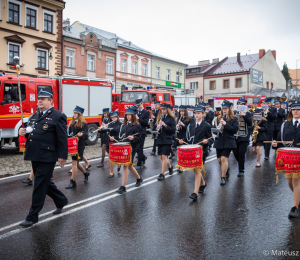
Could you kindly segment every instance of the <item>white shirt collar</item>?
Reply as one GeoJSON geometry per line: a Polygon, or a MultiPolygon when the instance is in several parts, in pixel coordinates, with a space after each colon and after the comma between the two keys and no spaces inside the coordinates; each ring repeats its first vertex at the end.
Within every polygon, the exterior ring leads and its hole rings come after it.
{"type": "Polygon", "coordinates": [[[199,127],[202,122],[202,119],[198,124],[196,120],[196,126],[199,125],[199,127]]]}
{"type": "MultiPolygon", "coordinates": [[[[295,125],[296,118],[295,120],[293,117],[293,125],[295,125]]],[[[300,119],[297,120],[298,122],[298,126],[300,122],[300,119]]]]}
{"type": "Polygon", "coordinates": [[[50,109],[54,106],[51,106],[51,107],[44,111],[43,110],[43,115],[50,109]]]}

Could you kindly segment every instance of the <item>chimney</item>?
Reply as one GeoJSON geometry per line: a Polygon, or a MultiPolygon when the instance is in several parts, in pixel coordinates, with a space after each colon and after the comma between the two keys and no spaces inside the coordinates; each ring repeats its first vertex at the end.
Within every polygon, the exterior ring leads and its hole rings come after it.
{"type": "Polygon", "coordinates": [[[240,53],[237,53],[237,62],[240,63],[241,61],[240,57],[240,53]]]}
{"type": "Polygon", "coordinates": [[[259,52],[259,58],[260,58],[265,55],[265,50],[264,49],[260,49],[259,52]]]}
{"type": "Polygon", "coordinates": [[[70,19],[68,17],[67,19],[63,21],[63,25],[70,25],[70,19]]]}
{"type": "Polygon", "coordinates": [[[273,50],[271,51],[274,57],[274,58],[276,62],[276,50],[273,50]]]}
{"type": "Polygon", "coordinates": [[[214,64],[219,62],[219,58],[214,58],[216,59],[213,59],[212,63],[214,64]]]}
{"type": "Polygon", "coordinates": [[[198,61],[198,64],[199,66],[209,64],[209,60],[205,60],[201,61],[198,61]]]}

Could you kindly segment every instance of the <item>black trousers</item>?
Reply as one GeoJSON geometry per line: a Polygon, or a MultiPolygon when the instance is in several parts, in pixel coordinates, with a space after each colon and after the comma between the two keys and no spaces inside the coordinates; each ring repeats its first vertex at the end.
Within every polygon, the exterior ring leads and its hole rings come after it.
{"type": "Polygon", "coordinates": [[[237,148],[233,149],[233,152],[235,157],[238,162],[239,167],[239,171],[244,171],[245,169],[245,155],[247,151],[248,143],[249,142],[245,142],[241,141],[240,142],[236,142],[237,148]]]}
{"type": "Polygon", "coordinates": [[[145,155],[143,154],[143,150],[145,139],[145,137],[141,137],[141,141],[138,147],[137,148],[138,160],[137,165],[140,166],[141,166],[142,161],[146,160],[145,159],[145,155]]]}
{"type": "Polygon", "coordinates": [[[157,139],[154,138],[154,142],[152,151],[156,153],[157,147],[157,143],[156,145],[157,139]]]}
{"type": "MultiPolygon", "coordinates": [[[[270,151],[271,147],[271,143],[264,143],[265,154],[266,155],[264,156],[269,158],[270,151]]],[[[273,129],[272,131],[268,131],[266,135],[267,135],[267,140],[265,141],[272,141],[273,135],[273,129]]]]}
{"type": "Polygon", "coordinates": [[[278,135],[280,132],[280,130],[274,130],[273,133],[273,140],[277,140],[278,135]]]}
{"type": "Polygon", "coordinates": [[[29,213],[26,218],[27,221],[31,221],[38,222],[38,214],[43,207],[45,200],[46,195],[52,198],[57,208],[62,208],[68,203],[68,199],[66,197],[62,192],[58,190],[56,186],[51,180],[52,174],[55,166],[55,162],[48,163],[42,162],[38,162],[32,161],[32,166],[34,174],[34,187],[32,197],[32,204],[29,213]]]}

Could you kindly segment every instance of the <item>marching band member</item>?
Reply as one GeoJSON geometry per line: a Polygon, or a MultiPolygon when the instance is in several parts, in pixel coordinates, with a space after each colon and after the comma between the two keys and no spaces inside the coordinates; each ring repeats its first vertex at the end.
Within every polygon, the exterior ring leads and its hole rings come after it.
{"type": "Polygon", "coordinates": [[[214,148],[216,148],[217,158],[221,168],[222,175],[220,184],[225,186],[226,182],[226,176],[228,169],[228,159],[232,149],[236,148],[236,144],[234,136],[237,132],[239,127],[237,117],[235,117],[233,112],[231,109],[231,102],[224,100],[222,104],[222,109],[220,114],[216,120],[215,124],[221,131],[215,139],[214,148]]]}
{"type": "MultiPolygon", "coordinates": [[[[260,149],[264,144],[263,142],[267,140],[267,133],[268,129],[267,126],[267,122],[265,118],[263,116],[259,121],[254,119],[254,117],[253,116],[254,128],[252,136],[253,143],[252,144],[253,148],[253,152],[257,155],[257,163],[256,167],[261,167],[260,158],[261,160],[261,149],[260,149]]],[[[262,111],[261,109],[257,109],[254,111],[254,115],[262,116],[262,111]]]]}
{"type": "Polygon", "coordinates": [[[276,140],[281,128],[281,126],[283,122],[284,121],[286,116],[285,109],[281,108],[280,106],[280,102],[281,101],[277,100],[274,102],[277,110],[277,118],[275,120],[275,125],[273,135],[273,140],[276,140]]]}
{"type": "Polygon", "coordinates": [[[288,111],[286,107],[286,102],[281,102],[280,105],[281,108],[284,109],[285,113],[285,116],[283,120],[285,121],[287,119],[288,111]]]}
{"type": "MultiPolygon", "coordinates": [[[[114,142],[113,141],[118,138],[120,130],[122,124],[118,116],[118,114],[116,111],[112,111],[110,114],[111,120],[112,120],[110,126],[109,124],[109,128],[111,128],[109,131],[110,141],[114,142]]],[[[114,166],[111,162],[110,164],[110,172],[108,176],[108,178],[112,178],[114,177],[113,168],[114,170],[114,166]]],[[[108,142],[108,146],[109,148],[109,144],[108,142]]],[[[118,170],[119,172],[119,167],[118,170]]]]}
{"type": "Polygon", "coordinates": [[[211,126],[212,126],[212,122],[214,118],[214,111],[211,110],[211,106],[208,102],[206,105],[205,103],[205,111],[206,113],[205,118],[205,122],[209,123],[210,125],[211,126]]]}
{"type": "Polygon", "coordinates": [[[78,143],[78,156],[72,156],[72,176],[69,185],[65,189],[69,189],[77,187],[76,182],[77,171],[78,169],[85,175],[84,182],[88,181],[88,177],[90,174],[85,169],[78,161],[83,160],[83,154],[85,147],[85,142],[88,138],[88,130],[87,125],[83,116],[84,110],[84,109],[78,106],[76,106],[76,107],[73,111],[74,113],[68,129],[68,136],[72,136],[70,137],[76,136],[79,138],[78,143]]]}
{"type": "Polygon", "coordinates": [[[178,106],[176,105],[174,105],[172,109],[173,109],[173,113],[175,117],[176,118],[177,118],[179,113],[178,110],[178,106]]]}
{"type": "MultiPolygon", "coordinates": [[[[154,103],[155,107],[156,108],[152,110],[152,113],[151,118],[154,120],[153,123],[154,121],[153,126],[157,120],[157,117],[159,113],[160,109],[159,110],[160,103],[159,101],[155,101],[154,103]]],[[[156,148],[157,146],[156,141],[157,141],[154,135],[154,141],[153,148],[151,154],[151,155],[155,155],[156,153],[156,148]]],[[[152,130],[154,130],[153,128],[152,130]]]]}
{"type": "Polygon", "coordinates": [[[102,151],[102,159],[100,165],[97,165],[98,168],[104,167],[105,152],[109,152],[108,148],[109,138],[106,130],[102,130],[102,128],[103,127],[106,128],[107,124],[111,122],[110,114],[109,112],[109,108],[104,108],[103,111],[102,122],[102,127],[101,127],[98,128],[98,129],[100,132],[101,143],[102,151]]]}
{"type": "Polygon", "coordinates": [[[139,169],[144,165],[147,158],[144,154],[143,151],[145,139],[147,136],[146,129],[149,123],[149,118],[150,116],[149,111],[145,110],[143,106],[142,99],[138,99],[137,101],[136,99],[136,105],[138,109],[136,117],[141,127],[141,130],[140,135],[141,133],[140,139],[141,139],[138,147],[137,148],[138,160],[137,164],[135,168],[138,169],[139,169]]]}
{"type": "MultiPolygon", "coordinates": [[[[296,102],[290,106],[291,108],[287,118],[287,121],[283,123],[281,130],[277,138],[277,141],[293,141],[293,147],[300,147],[299,142],[300,144],[300,126],[299,128],[300,120],[300,102],[296,102]]],[[[295,218],[299,216],[300,196],[300,172],[296,173],[286,173],[287,182],[290,188],[293,193],[293,205],[289,213],[289,218],[295,218]]],[[[284,146],[284,144],[278,143],[274,140],[272,144],[273,148],[278,148],[284,146]]]]}
{"type": "MultiPolygon", "coordinates": [[[[272,106],[272,102],[271,98],[269,98],[265,100],[265,103],[268,104],[269,108],[267,111],[263,111],[268,113],[267,114],[266,120],[267,118],[267,130],[268,128],[267,137],[267,141],[272,141],[273,137],[274,125],[277,115],[277,109],[273,107],[272,106]]],[[[271,145],[270,143],[264,143],[265,155],[265,160],[269,160],[269,157],[271,145]]]]}
{"type": "MultiPolygon", "coordinates": [[[[181,139],[178,143],[182,144],[185,142],[192,144],[196,144],[203,141],[203,154],[202,158],[203,160],[203,165],[208,155],[208,145],[212,145],[214,141],[213,139],[208,139],[212,137],[211,127],[208,123],[204,121],[205,108],[199,106],[194,109],[195,121],[193,121],[188,125],[187,130],[186,136],[184,138],[184,142],[181,139]]],[[[203,193],[205,188],[207,186],[201,173],[201,169],[198,170],[194,170],[195,176],[195,185],[194,192],[189,196],[193,201],[197,200],[197,193],[203,193]]]]}
{"type": "MultiPolygon", "coordinates": [[[[130,143],[132,148],[132,152],[131,156],[132,160],[130,166],[123,166],[123,176],[122,185],[116,192],[120,194],[122,194],[126,193],[126,185],[128,177],[128,170],[132,171],[131,172],[137,179],[135,186],[135,187],[139,187],[141,184],[143,180],[137,172],[135,168],[133,166],[133,160],[138,146],[141,141],[141,137],[140,130],[141,132],[141,127],[137,122],[136,111],[130,108],[126,110],[125,115],[124,122],[121,127],[119,136],[118,140],[120,140],[127,137],[126,142],[128,139],[130,143]]],[[[114,140],[114,136],[111,140],[112,141],[114,140]]]]}
{"type": "MultiPolygon", "coordinates": [[[[239,128],[237,134],[235,134],[236,140],[236,147],[233,151],[235,157],[238,162],[239,170],[239,172],[237,176],[240,177],[244,176],[245,166],[245,157],[249,143],[249,140],[250,136],[248,132],[248,126],[253,124],[252,123],[252,118],[250,112],[247,111],[246,113],[240,111],[238,117],[239,128]]],[[[246,105],[246,100],[242,98],[241,98],[237,101],[237,105],[246,105]]]]}
{"type": "Polygon", "coordinates": [[[167,167],[168,165],[169,170],[169,174],[172,175],[173,173],[173,166],[169,163],[168,158],[169,154],[170,156],[172,142],[172,138],[175,132],[176,124],[175,119],[173,114],[169,108],[169,104],[164,103],[162,104],[161,105],[161,111],[159,112],[155,127],[157,131],[159,131],[157,139],[158,151],[158,156],[159,154],[161,161],[162,159],[162,173],[158,176],[157,180],[164,180],[165,178],[164,174],[167,167]]]}

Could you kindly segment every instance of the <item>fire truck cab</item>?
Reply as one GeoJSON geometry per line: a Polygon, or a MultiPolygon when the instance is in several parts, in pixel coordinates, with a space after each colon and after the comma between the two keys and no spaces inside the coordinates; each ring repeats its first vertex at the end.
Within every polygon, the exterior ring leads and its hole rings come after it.
{"type": "MultiPolygon", "coordinates": [[[[22,103],[24,122],[27,122],[29,116],[36,112],[37,106],[37,94],[42,90],[54,91],[53,100],[53,106],[58,110],[66,114],[69,123],[73,115],[73,110],[76,105],[85,108],[84,115],[86,121],[88,125],[89,137],[86,143],[91,145],[97,143],[97,133],[93,133],[101,123],[102,116],[100,115],[103,108],[111,108],[111,100],[112,84],[110,80],[102,79],[96,79],[81,77],[62,76],[54,78],[46,78],[24,77],[20,76],[20,83],[22,103]]],[[[0,147],[7,143],[15,142],[18,148],[18,131],[22,124],[21,119],[21,114],[19,97],[17,76],[0,76],[0,138],[1,140],[0,147]]]]}

